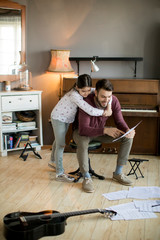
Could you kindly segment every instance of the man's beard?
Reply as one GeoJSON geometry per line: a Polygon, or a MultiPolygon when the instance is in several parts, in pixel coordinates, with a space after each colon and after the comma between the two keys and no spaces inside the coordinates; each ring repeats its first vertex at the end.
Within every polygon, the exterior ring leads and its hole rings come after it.
{"type": "Polygon", "coordinates": [[[106,106],[102,106],[97,97],[95,95],[95,103],[97,107],[102,109],[106,109],[107,105],[106,103],[106,106]]]}

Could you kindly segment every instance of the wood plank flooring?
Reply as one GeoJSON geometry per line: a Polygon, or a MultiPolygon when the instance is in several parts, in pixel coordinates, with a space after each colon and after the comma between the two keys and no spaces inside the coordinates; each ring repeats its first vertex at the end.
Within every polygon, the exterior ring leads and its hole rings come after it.
{"type": "MultiPolygon", "coordinates": [[[[1,208],[0,213],[0,240],[4,240],[3,233],[3,217],[10,212],[22,211],[31,212],[37,212],[45,210],[56,210],[62,213],[76,211],[98,208],[105,208],[114,205],[133,201],[131,199],[127,199],[116,201],[110,201],[101,196],[104,193],[122,190],[128,190],[127,186],[120,185],[112,180],[112,175],[116,165],[116,154],[90,154],[92,167],[96,172],[105,176],[106,180],[100,180],[93,178],[95,189],[95,193],[86,193],[82,191],[81,185],[81,181],[77,183],[63,183],[55,181],[55,172],[47,166],[51,153],[50,148],[45,148],[39,152],[43,159],[39,159],[30,151],[26,162],[19,158],[20,152],[10,152],[7,157],[0,157],[0,204],[1,208]]],[[[154,219],[137,220],[129,221],[113,221],[104,218],[101,213],[92,214],[70,217],[67,220],[65,231],[62,235],[49,237],[43,237],[42,240],[60,239],[65,240],[102,240],[160,240],[160,214],[157,214],[158,218],[154,219]]],[[[149,162],[142,162],[141,169],[145,177],[137,179],[133,175],[128,177],[134,182],[134,186],[160,186],[160,156],[149,156],[131,155],[130,157],[142,158],[149,159],[149,162]]],[[[75,153],[64,153],[64,167],[67,172],[77,170],[78,164],[75,153]]],[[[129,172],[130,167],[129,162],[124,169],[125,174],[129,172]]]]}

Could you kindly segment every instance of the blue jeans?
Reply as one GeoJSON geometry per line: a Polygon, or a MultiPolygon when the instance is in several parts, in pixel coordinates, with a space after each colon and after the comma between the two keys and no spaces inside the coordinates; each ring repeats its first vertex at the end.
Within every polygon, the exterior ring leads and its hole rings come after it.
{"type": "Polygon", "coordinates": [[[63,174],[64,173],[63,164],[63,155],[65,144],[65,138],[69,125],[69,123],[62,122],[58,120],[55,120],[51,118],[51,121],[54,132],[55,139],[52,146],[51,161],[56,163],[56,174],[59,175],[63,174]]]}

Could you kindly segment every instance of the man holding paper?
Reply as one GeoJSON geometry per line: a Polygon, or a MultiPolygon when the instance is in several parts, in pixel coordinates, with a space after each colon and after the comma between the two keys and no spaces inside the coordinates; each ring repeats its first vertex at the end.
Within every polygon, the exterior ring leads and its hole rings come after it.
{"type": "MultiPolygon", "coordinates": [[[[89,173],[88,158],[88,146],[89,142],[93,140],[97,140],[103,143],[112,143],[112,141],[119,137],[130,130],[123,118],[119,101],[116,96],[112,95],[113,87],[109,80],[103,79],[96,82],[96,87],[95,94],[90,94],[85,100],[91,105],[100,109],[105,109],[110,101],[112,101],[112,113],[115,123],[117,127],[105,127],[108,117],[99,116],[99,117],[94,116],[90,116],[82,110],[80,108],[77,116],[78,118],[75,124],[75,129],[73,133],[73,138],[77,145],[77,156],[80,168],[80,170],[83,175],[84,179],[82,185],[83,190],[87,192],[93,192],[94,190],[93,182],[89,173]]],[[[122,172],[123,167],[126,163],[128,159],[132,145],[133,140],[135,133],[134,129],[128,133],[125,137],[119,139],[120,144],[120,148],[118,154],[117,161],[117,165],[115,171],[113,174],[113,179],[124,185],[131,185],[132,183],[122,172]]]]}

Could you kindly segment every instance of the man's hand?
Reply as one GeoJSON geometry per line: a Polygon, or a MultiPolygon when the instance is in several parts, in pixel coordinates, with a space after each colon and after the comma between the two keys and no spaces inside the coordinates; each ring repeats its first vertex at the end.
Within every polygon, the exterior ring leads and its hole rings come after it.
{"type": "Polygon", "coordinates": [[[108,127],[110,128],[104,128],[104,134],[106,134],[114,138],[118,138],[119,137],[123,134],[124,134],[124,132],[118,129],[113,127],[108,127]]]}
{"type": "MultiPolygon", "coordinates": [[[[126,135],[126,138],[134,138],[135,134],[135,130],[133,129],[130,133],[126,135]]],[[[126,130],[129,131],[129,130],[130,129],[126,130]]]]}

